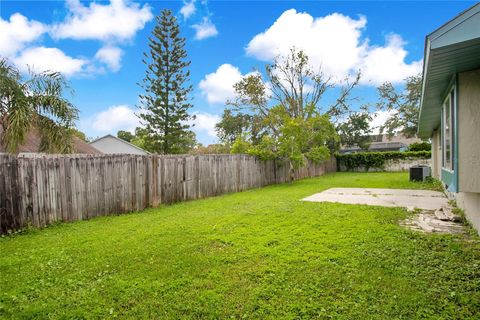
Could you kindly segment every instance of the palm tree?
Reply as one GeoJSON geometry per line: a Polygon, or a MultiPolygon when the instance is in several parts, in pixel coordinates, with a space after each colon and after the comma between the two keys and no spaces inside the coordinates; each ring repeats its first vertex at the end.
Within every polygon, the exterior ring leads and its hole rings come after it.
{"type": "Polygon", "coordinates": [[[58,72],[46,72],[36,73],[30,70],[28,79],[23,78],[19,71],[5,59],[0,59],[0,125],[3,132],[2,139],[6,150],[11,153],[17,153],[19,147],[25,141],[25,137],[31,129],[37,129],[41,139],[40,151],[51,153],[67,153],[73,151],[73,133],[71,129],[78,117],[78,109],[64,97],[65,92],[73,93],[64,77],[58,72]]]}

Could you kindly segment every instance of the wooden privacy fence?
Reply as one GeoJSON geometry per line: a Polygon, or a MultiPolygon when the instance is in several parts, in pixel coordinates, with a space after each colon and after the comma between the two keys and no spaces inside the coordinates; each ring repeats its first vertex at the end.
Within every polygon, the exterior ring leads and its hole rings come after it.
{"type": "MultiPolygon", "coordinates": [[[[283,183],[289,181],[288,164],[278,160],[262,161],[252,156],[244,155],[161,156],[155,155],[144,156],[128,155],[23,155],[19,156],[0,154],[0,233],[6,233],[24,228],[28,226],[41,227],[57,221],[70,221],[87,219],[93,217],[135,211],[161,204],[203,198],[231,192],[235,192],[276,183],[283,183]]],[[[307,163],[305,167],[295,170],[295,179],[317,176],[336,170],[335,158],[322,164],[307,163]]]]}

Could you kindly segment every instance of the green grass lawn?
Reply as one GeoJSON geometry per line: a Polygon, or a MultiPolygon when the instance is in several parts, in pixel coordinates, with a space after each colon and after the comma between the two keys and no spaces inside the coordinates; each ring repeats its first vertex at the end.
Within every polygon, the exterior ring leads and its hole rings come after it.
{"type": "Polygon", "coordinates": [[[196,318],[349,319],[480,319],[480,240],[478,236],[429,235],[403,229],[397,223],[409,215],[404,209],[321,203],[300,202],[301,198],[331,187],[432,188],[430,184],[410,183],[406,173],[334,173],[327,176],[212,198],[160,207],[142,212],[59,225],[0,239],[0,318],[152,318],[161,319],[196,318]]]}

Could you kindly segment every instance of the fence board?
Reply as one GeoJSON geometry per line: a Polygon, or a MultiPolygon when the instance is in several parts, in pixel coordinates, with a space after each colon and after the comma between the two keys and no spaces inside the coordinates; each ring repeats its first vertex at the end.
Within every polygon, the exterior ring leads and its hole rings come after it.
{"type": "MultiPolygon", "coordinates": [[[[270,184],[288,182],[290,177],[288,163],[281,160],[262,161],[252,156],[244,155],[203,155],[195,156],[185,155],[169,156],[151,155],[147,156],[127,155],[42,155],[37,154],[17,156],[6,154],[0,154],[0,233],[6,233],[24,228],[28,226],[41,227],[57,221],[70,221],[87,219],[98,216],[136,211],[149,207],[181,201],[197,199],[264,186],[270,184]]],[[[295,179],[316,176],[329,172],[336,171],[336,159],[332,159],[321,164],[307,163],[305,167],[295,170],[294,175],[295,179]]]]}

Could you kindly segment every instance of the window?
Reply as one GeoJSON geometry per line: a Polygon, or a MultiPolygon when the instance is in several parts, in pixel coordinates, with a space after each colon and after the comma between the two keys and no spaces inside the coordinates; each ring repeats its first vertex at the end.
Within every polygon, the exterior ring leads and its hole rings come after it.
{"type": "Polygon", "coordinates": [[[454,107],[455,101],[454,90],[452,89],[445,100],[443,106],[443,126],[442,130],[443,144],[443,158],[442,165],[444,169],[453,170],[453,149],[454,126],[453,128],[454,120],[453,118],[454,114],[454,107]]]}
{"type": "Polygon", "coordinates": [[[370,141],[375,142],[382,142],[383,140],[383,134],[379,134],[381,135],[372,135],[371,138],[372,140],[370,141]]]}

